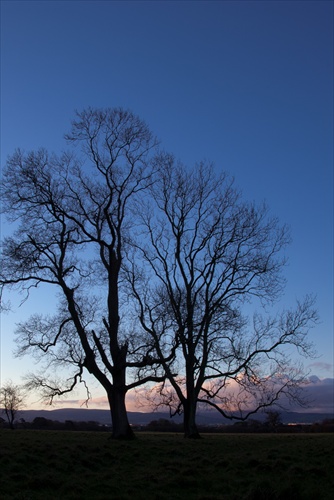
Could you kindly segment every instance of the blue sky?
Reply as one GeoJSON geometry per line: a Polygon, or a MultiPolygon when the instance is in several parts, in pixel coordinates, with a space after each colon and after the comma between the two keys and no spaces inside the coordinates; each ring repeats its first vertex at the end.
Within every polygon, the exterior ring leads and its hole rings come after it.
{"type": "MultiPolygon", "coordinates": [[[[226,170],[233,174],[246,199],[266,202],[282,222],[290,225],[293,241],[288,250],[289,264],[286,270],[288,284],[281,305],[288,305],[308,293],[316,294],[321,323],[312,331],[310,337],[316,344],[320,356],[309,369],[320,378],[333,378],[333,2],[329,1],[139,1],[11,1],[1,1],[1,167],[17,146],[27,150],[42,147],[59,152],[65,145],[62,135],[67,131],[75,110],[89,106],[98,107],[121,106],[129,108],[146,121],[165,148],[190,165],[203,159],[213,161],[217,170],[226,170]]],[[[12,356],[14,323],[45,303],[37,294],[14,314],[1,317],[1,379],[20,380],[20,376],[34,368],[31,359],[16,360],[12,356]]],[[[51,304],[55,298],[45,289],[44,297],[51,304]]],[[[9,230],[2,221],[3,235],[9,230]]],[[[102,396],[96,386],[93,395],[102,396]]]]}

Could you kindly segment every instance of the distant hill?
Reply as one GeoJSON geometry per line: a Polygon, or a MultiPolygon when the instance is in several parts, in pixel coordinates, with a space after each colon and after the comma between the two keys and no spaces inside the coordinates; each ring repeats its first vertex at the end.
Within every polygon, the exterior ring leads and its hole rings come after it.
{"type": "MultiPolygon", "coordinates": [[[[78,408],[63,408],[65,409],[45,410],[22,410],[18,416],[29,422],[33,421],[37,417],[43,417],[52,420],[62,422],[69,420],[78,422],[82,421],[84,422],[93,421],[106,425],[111,424],[111,419],[109,410],[78,408]]],[[[286,424],[291,423],[313,423],[320,422],[326,419],[333,419],[334,415],[330,413],[309,413],[287,412],[281,411],[281,416],[282,422],[286,424]]],[[[146,425],[154,420],[170,418],[168,412],[153,412],[149,413],[139,412],[128,412],[130,424],[141,425],[146,425]]],[[[197,421],[199,425],[219,425],[230,424],[236,422],[224,418],[217,412],[206,411],[198,412],[197,421]]],[[[260,413],[251,418],[261,421],[265,420],[266,414],[260,413]]],[[[182,416],[175,416],[171,421],[178,423],[182,422],[182,416]]]]}

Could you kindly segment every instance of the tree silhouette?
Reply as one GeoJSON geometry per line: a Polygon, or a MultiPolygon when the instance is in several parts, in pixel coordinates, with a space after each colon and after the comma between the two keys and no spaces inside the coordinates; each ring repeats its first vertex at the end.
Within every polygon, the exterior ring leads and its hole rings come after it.
{"type": "Polygon", "coordinates": [[[22,410],[25,404],[24,401],[24,396],[22,390],[20,386],[16,385],[11,381],[7,381],[0,389],[0,407],[3,413],[5,414],[11,429],[14,429],[14,423],[20,410],[22,410]]]}
{"type": "Polygon", "coordinates": [[[77,113],[70,132],[66,137],[70,150],[57,156],[44,150],[26,153],[18,150],[9,158],[3,176],[1,191],[4,212],[10,221],[16,221],[18,226],[13,235],[4,239],[0,282],[3,287],[18,289],[29,297],[32,287],[49,286],[59,293],[58,311],[52,316],[38,313],[17,326],[18,355],[32,352],[46,363],[43,370],[30,376],[29,389],[41,389],[44,398],[52,402],[53,398],[68,393],[80,382],[86,385],[88,400],[90,395],[84,376],[86,371],[93,375],[106,391],[111,411],[114,438],[125,438],[134,436],[126,414],[125,397],[128,390],[150,380],[158,381],[164,378],[155,359],[148,357],[146,347],[136,335],[135,328],[127,320],[125,312],[132,307],[122,288],[122,269],[131,232],[136,216],[134,200],[148,189],[152,181],[151,162],[157,144],[146,124],[132,113],[119,108],[105,110],[89,109],[77,113]],[[127,373],[135,368],[146,366],[145,377],[127,382],[127,373]],[[71,376],[65,380],[56,374],[66,369],[71,371],[71,376]]]}
{"type": "Polygon", "coordinates": [[[280,412],[276,410],[267,410],[266,413],[266,417],[265,424],[271,428],[276,429],[282,423],[281,416],[280,412]]]}
{"type": "Polygon", "coordinates": [[[282,293],[284,282],[281,272],[285,262],[282,252],[289,241],[287,228],[279,225],[278,220],[269,216],[267,208],[244,202],[228,175],[216,176],[212,167],[203,163],[190,170],[179,164],[169,155],[161,155],[158,178],[150,190],[150,200],[145,199],[138,211],[141,215],[141,231],[132,265],[128,270],[128,280],[138,304],[138,316],[143,329],[151,338],[168,379],[150,389],[151,400],[158,405],[168,405],[173,413],[184,413],[185,437],[198,437],[196,422],[196,411],[199,404],[214,408],[226,417],[243,419],[259,410],[269,406],[283,394],[300,402],[299,386],[303,379],[301,371],[289,360],[288,346],[307,356],[313,353],[305,335],[317,318],[312,299],[308,297],[293,310],[284,312],[274,318],[266,318],[256,315],[252,325],[248,324],[242,309],[253,299],[259,300],[261,305],[272,304],[282,293]],[[167,356],[173,350],[176,356],[167,356]]]}
{"type": "Polygon", "coordinates": [[[212,167],[202,162],[190,172],[170,155],[157,152],[157,143],[145,123],[133,114],[120,108],[101,110],[89,108],[77,114],[67,135],[69,150],[57,156],[44,150],[26,153],[18,150],[8,159],[1,184],[2,210],[14,225],[13,235],[4,238],[0,274],[1,289],[18,289],[28,299],[32,288],[48,287],[58,292],[57,311],[51,315],[36,313],[16,326],[18,356],[32,352],[38,360],[46,361],[41,372],[30,375],[27,387],[40,390],[51,403],[54,398],[71,392],[78,383],[85,384],[88,400],[90,395],[85,376],[88,371],[104,388],[109,402],[115,438],[132,438],[133,433],[128,421],[125,400],[128,390],[149,383],[157,404],[167,404],[174,413],[183,413],[186,437],[197,437],[196,412],[199,404],[212,407],[228,418],[244,418],[269,406],[283,395],[301,402],[298,390],[304,374],[289,358],[289,347],[307,356],[312,354],[312,347],[307,340],[307,332],[317,319],[312,298],[308,297],[294,308],[273,317],[255,316],[251,325],[245,317],[244,306],[254,300],[265,306],[272,305],[284,289],[283,269],[285,262],[283,251],[289,241],[288,230],[270,215],[266,207],[244,202],[227,174],[216,176],[212,167]]]}

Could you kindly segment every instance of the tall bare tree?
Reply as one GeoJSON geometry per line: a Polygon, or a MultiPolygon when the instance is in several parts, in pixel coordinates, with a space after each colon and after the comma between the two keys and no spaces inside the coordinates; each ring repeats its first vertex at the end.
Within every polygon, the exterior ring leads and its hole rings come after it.
{"type": "Polygon", "coordinates": [[[38,312],[28,320],[19,324],[17,329],[18,353],[32,352],[46,362],[47,369],[30,377],[30,388],[39,388],[50,401],[55,397],[69,392],[80,382],[84,382],[85,370],[92,374],[106,391],[111,411],[114,438],[133,437],[126,412],[125,399],[128,390],[150,380],[162,380],[158,365],[124,314],[125,309],[131,309],[131,304],[122,290],[122,269],[126,246],[136,217],[132,202],[151,185],[151,160],[157,143],[144,122],[130,112],[119,108],[105,110],[88,109],[78,113],[66,138],[71,151],[58,156],[49,154],[44,150],[26,153],[18,150],[9,158],[3,176],[1,191],[3,210],[11,221],[15,221],[18,226],[13,235],[4,239],[3,246],[0,280],[2,288],[14,288],[26,293],[27,299],[33,287],[52,287],[59,292],[59,303],[57,312],[52,317],[38,312]],[[140,378],[127,377],[135,367],[145,374],[140,378]],[[64,371],[65,367],[72,372],[70,377],[56,376],[57,370],[64,371]]]}
{"type": "Polygon", "coordinates": [[[157,404],[169,405],[173,413],[183,413],[186,437],[197,437],[196,412],[198,404],[209,405],[226,417],[243,418],[270,405],[284,395],[301,401],[298,389],[303,379],[301,372],[289,359],[289,348],[294,347],[300,354],[311,355],[313,350],[306,337],[307,331],[318,318],[311,299],[307,298],[293,310],[284,312],[274,318],[265,319],[257,314],[252,325],[247,323],[243,307],[253,300],[259,301],[262,306],[273,304],[285,288],[281,270],[286,262],[282,253],[289,240],[288,230],[268,214],[267,207],[244,202],[226,173],[217,178],[212,167],[203,163],[189,171],[168,155],[161,155],[158,179],[151,189],[151,198],[138,209],[142,216],[141,234],[137,239],[137,252],[128,271],[128,279],[138,303],[138,313],[143,330],[149,335],[160,358],[168,380],[154,386],[151,391],[157,404]],[[176,355],[168,358],[168,353],[172,348],[176,355]],[[140,272],[136,267],[139,261],[143,264],[140,272]]]}

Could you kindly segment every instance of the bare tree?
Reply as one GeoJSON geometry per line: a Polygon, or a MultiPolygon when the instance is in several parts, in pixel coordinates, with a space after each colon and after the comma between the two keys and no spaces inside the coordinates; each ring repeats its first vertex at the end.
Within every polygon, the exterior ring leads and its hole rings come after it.
{"type": "Polygon", "coordinates": [[[104,110],[88,109],[78,113],[66,138],[71,150],[58,156],[49,154],[44,150],[27,153],[17,150],[9,159],[3,175],[2,188],[3,210],[11,221],[19,224],[13,235],[4,239],[0,280],[2,288],[18,289],[29,297],[32,287],[52,287],[59,292],[59,306],[55,315],[35,314],[17,327],[18,355],[31,352],[46,362],[42,373],[31,375],[28,387],[41,389],[44,395],[51,403],[53,398],[68,393],[80,382],[85,383],[84,375],[86,370],[93,375],[106,391],[111,411],[114,438],[133,437],[126,413],[125,397],[128,390],[148,381],[164,379],[161,370],[125,314],[132,306],[122,287],[122,269],[129,237],[136,217],[132,202],[151,185],[151,163],[156,142],[145,123],[130,112],[117,108],[104,110]],[[129,376],[136,367],[144,374],[141,378],[129,376]],[[69,369],[71,376],[64,377],[69,369]]]}
{"type": "Polygon", "coordinates": [[[275,410],[267,410],[266,413],[266,418],[265,423],[268,427],[273,429],[276,430],[278,426],[282,424],[281,415],[279,411],[275,410]]]}
{"type": "Polygon", "coordinates": [[[14,423],[19,413],[25,405],[24,400],[24,395],[22,389],[19,385],[15,385],[12,381],[7,381],[0,389],[0,408],[4,414],[5,414],[11,429],[14,429],[14,423]]]}
{"type": "Polygon", "coordinates": [[[226,174],[216,177],[212,166],[202,163],[189,172],[169,155],[161,155],[158,181],[152,186],[150,202],[146,201],[138,210],[142,215],[141,233],[137,238],[137,253],[133,258],[133,265],[128,270],[128,279],[138,304],[138,314],[143,330],[151,337],[168,379],[151,388],[151,395],[156,404],[168,405],[173,413],[184,413],[185,437],[198,437],[196,422],[196,411],[199,404],[214,408],[226,417],[243,419],[259,410],[267,407],[284,395],[301,401],[298,389],[303,377],[301,371],[289,359],[289,348],[296,348],[300,354],[312,355],[312,347],[306,339],[307,331],[317,318],[312,299],[308,297],[293,310],[284,312],[274,318],[264,318],[257,314],[251,326],[243,313],[244,306],[257,301],[264,307],[273,304],[285,288],[281,272],[285,262],[282,252],[289,241],[288,228],[280,226],[277,219],[270,217],[266,207],[243,202],[231,179],[226,174]],[[173,349],[176,356],[168,357],[168,352],[173,349]],[[143,264],[140,272],[137,267],[139,262],[143,264]]]}

